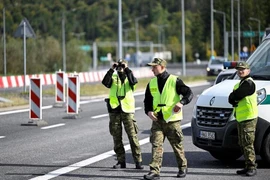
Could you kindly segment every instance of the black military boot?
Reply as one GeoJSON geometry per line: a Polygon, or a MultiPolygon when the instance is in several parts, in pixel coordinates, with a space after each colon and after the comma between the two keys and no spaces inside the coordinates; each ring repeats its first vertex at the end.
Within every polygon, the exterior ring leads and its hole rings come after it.
{"type": "Polygon", "coordinates": [[[124,162],[119,162],[118,160],[117,164],[116,164],[112,167],[115,169],[126,168],[126,163],[124,162]]]}
{"type": "Polygon", "coordinates": [[[144,175],[144,179],[147,180],[159,180],[160,179],[160,175],[152,172],[147,173],[149,174],[144,175]]]}
{"type": "Polygon", "coordinates": [[[253,176],[257,174],[257,173],[256,169],[248,169],[246,173],[246,176],[253,176]]]}
{"type": "Polygon", "coordinates": [[[136,162],[135,168],[138,169],[144,169],[144,165],[143,167],[142,162],[136,162]]]}
{"type": "Polygon", "coordinates": [[[241,170],[237,170],[236,172],[238,175],[242,175],[247,173],[248,169],[245,168],[241,170]]]}
{"type": "Polygon", "coordinates": [[[179,170],[178,174],[177,172],[177,177],[180,178],[184,178],[185,177],[187,173],[187,169],[182,169],[184,170],[179,170]]]}

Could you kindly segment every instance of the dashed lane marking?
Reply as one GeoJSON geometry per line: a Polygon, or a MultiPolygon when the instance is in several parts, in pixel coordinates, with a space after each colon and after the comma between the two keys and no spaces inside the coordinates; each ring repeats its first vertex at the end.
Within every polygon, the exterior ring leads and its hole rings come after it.
{"type": "Polygon", "coordinates": [[[52,126],[47,126],[40,128],[44,130],[45,129],[50,129],[62,126],[66,125],[63,123],[59,123],[61,124],[50,125],[52,126]]]}

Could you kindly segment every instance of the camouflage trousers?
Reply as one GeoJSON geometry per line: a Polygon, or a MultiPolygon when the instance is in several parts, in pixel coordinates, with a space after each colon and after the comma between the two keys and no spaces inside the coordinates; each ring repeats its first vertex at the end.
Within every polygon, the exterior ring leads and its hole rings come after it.
{"type": "Polygon", "coordinates": [[[245,160],[245,168],[250,169],[256,169],[256,156],[254,148],[255,133],[257,121],[257,118],[254,119],[245,121],[238,123],[237,122],[238,136],[238,142],[240,146],[244,156],[245,160]]]}
{"type": "Polygon", "coordinates": [[[175,155],[179,170],[182,170],[187,168],[187,161],[185,157],[183,143],[183,135],[180,123],[180,121],[166,123],[164,120],[159,120],[157,121],[153,121],[151,130],[150,141],[152,145],[152,160],[150,164],[149,163],[150,169],[150,171],[159,174],[162,165],[163,153],[164,149],[163,148],[163,144],[166,136],[173,149],[175,155]]]}
{"type": "Polygon", "coordinates": [[[138,162],[142,162],[142,158],[141,151],[138,138],[137,135],[138,131],[138,127],[133,113],[123,113],[118,112],[120,113],[109,113],[110,119],[109,127],[110,133],[113,137],[114,145],[114,150],[116,154],[118,162],[125,162],[125,151],[122,138],[122,122],[125,130],[129,140],[131,148],[133,158],[135,163],[138,162]]]}

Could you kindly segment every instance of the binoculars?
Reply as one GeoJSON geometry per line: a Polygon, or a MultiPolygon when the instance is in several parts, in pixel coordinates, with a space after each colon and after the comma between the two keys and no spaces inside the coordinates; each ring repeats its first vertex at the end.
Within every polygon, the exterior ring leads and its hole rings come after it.
{"type": "Polygon", "coordinates": [[[125,65],[121,63],[117,63],[119,64],[114,64],[113,67],[117,69],[120,68],[125,68],[125,65]]]}

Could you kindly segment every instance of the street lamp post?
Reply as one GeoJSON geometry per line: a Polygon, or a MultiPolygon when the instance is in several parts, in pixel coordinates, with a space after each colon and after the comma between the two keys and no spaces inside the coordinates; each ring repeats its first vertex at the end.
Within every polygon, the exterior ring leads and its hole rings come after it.
{"type": "Polygon", "coordinates": [[[213,5],[213,0],[211,0],[211,5],[210,3],[211,9],[211,59],[213,57],[214,53],[214,31],[213,16],[213,8],[214,10],[213,5]]]}
{"type": "Polygon", "coordinates": [[[4,74],[6,77],[6,38],[5,27],[6,29],[5,24],[5,8],[3,8],[3,41],[4,47],[3,48],[4,62],[4,74]]]}
{"type": "Polygon", "coordinates": [[[241,38],[240,24],[240,0],[237,0],[238,4],[237,6],[238,6],[237,10],[238,9],[237,13],[238,11],[238,17],[237,15],[238,23],[238,56],[240,56],[241,50],[241,43],[240,36],[241,38]]]}
{"type": "Polygon", "coordinates": [[[231,0],[231,45],[232,61],[234,61],[234,1],[238,1],[238,17],[237,15],[238,19],[238,54],[240,57],[241,45],[240,38],[241,34],[240,29],[240,0],[231,0]]]}
{"type": "Polygon", "coordinates": [[[226,44],[226,16],[225,12],[220,11],[213,9],[213,12],[218,13],[223,15],[223,26],[224,40],[224,58],[226,55],[226,48],[225,50],[226,44]]]}
{"type": "Polygon", "coordinates": [[[182,19],[182,66],[183,76],[186,76],[186,59],[185,55],[186,57],[185,48],[185,15],[184,8],[185,10],[184,5],[184,0],[181,0],[181,5],[182,17],[181,21],[182,19]]]}
{"type": "Polygon", "coordinates": [[[256,18],[252,17],[250,17],[249,20],[256,21],[258,22],[258,32],[259,30],[258,34],[259,40],[259,45],[260,43],[260,20],[256,18]]]}
{"type": "Polygon", "coordinates": [[[138,58],[139,46],[139,34],[138,30],[139,32],[138,27],[138,21],[141,19],[149,17],[146,15],[142,15],[144,16],[136,17],[135,20],[135,24],[136,38],[136,56],[137,54],[136,58],[137,56],[137,60],[138,62],[138,58]]]}
{"type": "Polygon", "coordinates": [[[118,54],[119,58],[118,56],[119,60],[121,58],[123,58],[122,47],[122,0],[118,0],[118,54]]]}
{"type": "Polygon", "coordinates": [[[63,71],[66,72],[66,54],[65,39],[65,14],[66,13],[62,12],[62,56],[63,60],[62,58],[63,62],[63,71]]]}
{"type": "Polygon", "coordinates": [[[230,60],[234,61],[234,7],[233,9],[234,4],[234,0],[231,0],[231,57],[232,59],[230,60]]]}
{"type": "MultiPolygon", "coordinates": [[[[62,18],[61,22],[62,26],[62,50],[63,66],[63,71],[66,72],[66,49],[65,34],[65,21],[66,17],[65,13],[67,12],[63,11],[62,14],[62,18]]],[[[78,9],[72,9],[71,11],[73,12],[77,10],[78,9]]]]}

